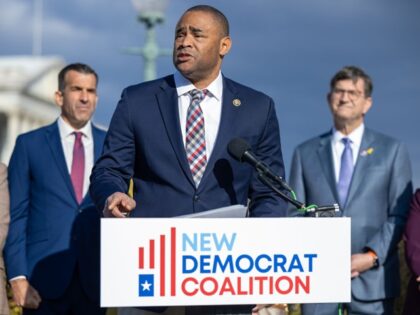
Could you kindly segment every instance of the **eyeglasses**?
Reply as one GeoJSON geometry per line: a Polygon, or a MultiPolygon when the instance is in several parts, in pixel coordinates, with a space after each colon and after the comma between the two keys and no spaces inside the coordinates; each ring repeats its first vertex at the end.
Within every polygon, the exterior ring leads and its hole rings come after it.
{"type": "Polygon", "coordinates": [[[338,88],[334,88],[332,92],[334,96],[343,97],[346,93],[350,100],[354,101],[358,99],[362,96],[362,93],[358,91],[354,90],[347,90],[338,88]]]}

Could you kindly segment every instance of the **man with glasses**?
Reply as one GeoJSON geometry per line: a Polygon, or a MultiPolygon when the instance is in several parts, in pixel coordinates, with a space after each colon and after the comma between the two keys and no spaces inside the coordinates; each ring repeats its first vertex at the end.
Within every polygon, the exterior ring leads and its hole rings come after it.
{"type": "MultiPolygon", "coordinates": [[[[314,304],[301,305],[303,314],[337,315],[339,308],[346,308],[349,314],[393,314],[393,301],[399,294],[400,281],[397,245],[403,232],[410,198],[412,191],[410,162],[406,148],[401,142],[365,127],[364,118],[372,105],[372,80],[362,69],[350,65],[336,73],[330,82],[330,91],[327,98],[333,118],[333,127],[331,131],[307,141],[297,147],[293,157],[290,176],[290,182],[298,197],[306,203],[319,205],[339,203],[341,211],[339,215],[351,218],[351,260],[352,294],[351,303],[342,305],[338,303],[314,304]]],[[[296,210],[290,210],[289,215],[296,215],[296,210]]]]}

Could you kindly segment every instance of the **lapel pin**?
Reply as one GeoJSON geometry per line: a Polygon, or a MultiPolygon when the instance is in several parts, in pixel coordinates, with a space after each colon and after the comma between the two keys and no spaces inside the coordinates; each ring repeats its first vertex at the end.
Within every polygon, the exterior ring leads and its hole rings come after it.
{"type": "Polygon", "coordinates": [[[374,149],[375,148],[371,147],[367,149],[362,151],[360,154],[360,156],[364,156],[362,157],[367,156],[373,154],[374,150],[374,149]]]}
{"type": "Polygon", "coordinates": [[[237,107],[241,105],[241,103],[240,99],[236,98],[235,98],[232,103],[233,105],[237,107]]]}

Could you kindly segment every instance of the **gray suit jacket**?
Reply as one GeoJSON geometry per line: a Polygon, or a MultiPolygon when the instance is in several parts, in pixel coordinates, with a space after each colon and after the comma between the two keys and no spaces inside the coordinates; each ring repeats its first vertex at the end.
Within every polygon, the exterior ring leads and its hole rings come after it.
{"type": "Polygon", "coordinates": [[[0,314],[3,315],[9,314],[8,302],[6,294],[6,278],[4,265],[3,258],[3,249],[8,231],[9,222],[10,218],[9,213],[9,198],[7,178],[7,168],[4,164],[0,163],[0,314]]]}
{"type": "MultiPolygon", "coordinates": [[[[355,166],[346,206],[342,208],[340,215],[351,217],[351,250],[352,254],[364,252],[368,248],[374,250],[378,256],[380,267],[368,270],[352,280],[352,294],[356,299],[364,301],[380,300],[398,296],[400,285],[397,245],[401,238],[407,216],[412,189],[410,163],[408,153],[404,145],[396,140],[366,128],[363,136],[358,159],[355,166]]],[[[292,162],[290,177],[290,185],[295,191],[298,198],[307,204],[328,205],[338,202],[331,144],[332,133],[330,132],[305,142],[296,148],[292,162]]],[[[294,210],[289,208],[289,215],[293,216],[298,213],[294,210]]]]}

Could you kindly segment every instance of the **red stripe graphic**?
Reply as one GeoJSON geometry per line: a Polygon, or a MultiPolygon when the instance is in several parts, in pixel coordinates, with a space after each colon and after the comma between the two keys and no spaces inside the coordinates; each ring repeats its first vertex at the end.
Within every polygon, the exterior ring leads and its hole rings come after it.
{"type": "Polygon", "coordinates": [[[176,228],[171,228],[171,276],[170,274],[171,280],[171,296],[175,296],[176,292],[176,279],[175,275],[176,271],[176,228]]]}
{"type": "Polygon", "coordinates": [[[161,296],[165,296],[165,235],[160,235],[160,294],[161,296]]]}
{"type": "Polygon", "coordinates": [[[144,247],[139,247],[139,269],[143,269],[144,267],[144,247]]]}
{"type": "Polygon", "coordinates": [[[153,269],[154,269],[155,265],[155,240],[151,239],[150,241],[149,239],[149,247],[150,245],[149,252],[149,260],[150,268],[153,269]]]}
{"type": "MultiPolygon", "coordinates": [[[[175,297],[176,293],[176,227],[171,227],[170,231],[170,235],[161,234],[159,240],[159,246],[158,257],[156,257],[157,250],[156,249],[156,244],[157,240],[153,239],[149,239],[149,243],[148,254],[149,254],[148,261],[150,269],[155,269],[157,262],[158,266],[160,278],[160,296],[166,296],[166,238],[170,239],[170,243],[168,243],[170,251],[169,256],[170,254],[170,272],[169,276],[170,284],[170,295],[175,297]]],[[[138,247],[138,263],[139,269],[145,269],[145,247],[138,247]]]]}

